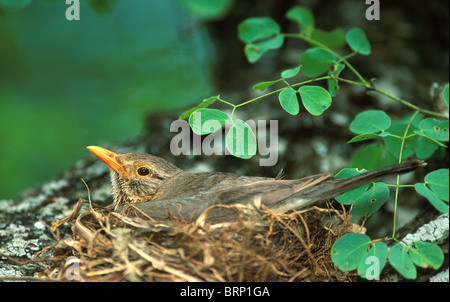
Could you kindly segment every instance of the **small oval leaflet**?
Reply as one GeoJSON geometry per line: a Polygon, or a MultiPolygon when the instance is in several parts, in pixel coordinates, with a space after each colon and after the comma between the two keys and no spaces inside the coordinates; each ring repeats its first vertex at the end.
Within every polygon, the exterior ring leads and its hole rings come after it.
{"type": "Polygon", "coordinates": [[[285,111],[292,115],[297,115],[299,112],[299,105],[297,97],[297,91],[296,91],[292,88],[288,88],[280,92],[279,96],[279,100],[282,107],[285,111]]]}
{"type": "Polygon", "coordinates": [[[250,126],[242,120],[237,119],[233,120],[233,124],[230,128],[227,134],[226,139],[226,146],[229,152],[235,156],[241,158],[247,159],[253,157],[256,153],[257,146],[256,137],[250,126]]]}
{"type": "Polygon", "coordinates": [[[358,28],[353,28],[348,31],[346,36],[346,40],[351,49],[361,54],[362,55],[369,55],[371,52],[371,47],[366,35],[362,29],[358,28]]]}
{"type": "Polygon", "coordinates": [[[316,116],[320,115],[327,109],[331,106],[332,99],[331,96],[327,90],[319,86],[314,86],[304,85],[299,88],[298,91],[300,95],[302,102],[307,111],[316,116]]]}
{"type": "Polygon", "coordinates": [[[356,233],[349,233],[351,234],[346,234],[337,240],[333,245],[331,252],[332,261],[343,271],[350,271],[356,269],[367,250],[372,240],[367,235],[356,233]]]}
{"type": "Polygon", "coordinates": [[[189,122],[190,126],[194,133],[201,135],[208,134],[216,131],[224,125],[226,120],[229,120],[229,116],[222,111],[217,109],[202,108],[193,112],[189,117],[189,122]]]}
{"type": "Polygon", "coordinates": [[[380,132],[387,130],[391,127],[391,120],[389,116],[383,111],[379,110],[368,110],[358,114],[350,124],[350,130],[357,134],[366,134],[380,132]]]}
{"type": "Polygon", "coordinates": [[[392,246],[389,253],[389,263],[404,277],[408,279],[415,279],[417,276],[417,272],[416,268],[407,251],[407,247],[403,244],[397,244],[392,246]]]}
{"type": "Polygon", "coordinates": [[[328,71],[330,67],[336,62],[334,55],[327,51],[318,47],[314,47],[316,48],[311,48],[305,51],[300,57],[300,62],[302,65],[302,69],[303,73],[309,77],[316,77],[328,71]]]}

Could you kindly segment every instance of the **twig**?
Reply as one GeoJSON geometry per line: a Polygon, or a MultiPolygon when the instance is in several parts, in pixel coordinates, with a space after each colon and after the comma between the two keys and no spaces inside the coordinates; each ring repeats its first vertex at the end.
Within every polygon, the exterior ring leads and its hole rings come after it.
{"type": "Polygon", "coordinates": [[[199,282],[203,281],[195,277],[189,275],[180,270],[173,268],[169,266],[162,260],[160,260],[150,255],[149,255],[136,246],[134,243],[130,243],[129,248],[136,252],[138,254],[143,258],[151,263],[153,267],[154,267],[159,270],[164,271],[168,273],[176,276],[183,279],[184,280],[190,282],[199,282]]]}
{"type": "Polygon", "coordinates": [[[300,218],[305,228],[306,236],[308,242],[308,246],[311,246],[310,235],[309,229],[306,222],[303,218],[301,214],[298,214],[298,215],[300,218]]]}
{"type": "Polygon", "coordinates": [[[51,227],[51,230],[54,231],[61,225],[67,222],[71,222],[78,214],[78,213],[86,200],[82,198],[80,198],[74,208],[71,214],[68,216],[58,221],[53,223],[51,227]]]}
{"type": "Polygon", "coordinates": [[[421,113],[436,117],[446,119],[450,119],[447,115],[435,112],[421,108],[407,101],[390,94],[386,92],[375,87],[373,83],[362,83],[338,77],[332,77],[336,80],[350,84],[363,87],[367,89],[368,90],[374,91],[383,95],[393,100],[402,104],[403,105],[421,113]]]}
{"type": "Polygon", "coordinates": [[[303,238],[289,225],[270,209],[266,206],[261,204],[261,208],[266,211],[272,216],[286,228],[299,240],[305,249],[305,250],[311,261],[315,267],[317,272],[321,270],[320,269],[314,257],[311,252],[310,247],[311,246],[307,245],[303,238]]]}
{"type": "Polygon", "coordinates": [[[0,257],[4,257],[15,264],[19,265],[23,265],[30,264],[38,263],[46,261],[60,261],[61,259],[65,259],[65,257],[61,257],[43,258],[37,258],[25,260],[23,261],[17,260],[14,258],[10,256],[0,253],[0,257]]]}

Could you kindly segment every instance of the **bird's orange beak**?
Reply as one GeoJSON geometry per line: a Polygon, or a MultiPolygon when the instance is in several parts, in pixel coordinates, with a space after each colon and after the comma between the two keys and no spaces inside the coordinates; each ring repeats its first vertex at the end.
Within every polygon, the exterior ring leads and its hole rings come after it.
{"type": "Polygon", "coordinates": [[[124,174],[128,177],[129,177],[129,173],[127,172],[121,163],[117,160],[118,154],[115,153],[104,148],[103,148],[96,146],[88,146],[87,149],[91,152],[110,167],[112,169],[118,173],[120,174],[124,174]]]}

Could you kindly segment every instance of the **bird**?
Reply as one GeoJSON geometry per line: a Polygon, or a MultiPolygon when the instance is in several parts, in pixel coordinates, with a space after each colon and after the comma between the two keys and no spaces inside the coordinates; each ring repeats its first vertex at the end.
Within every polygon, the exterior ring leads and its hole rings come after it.
{"type": "Polygon", "coordinates": [[[350,178],[341,179],[335,178],[326,173],[322,173],[297,179],[289,180],[256,176],[244,176],[227,172],[201,172],[195,173],[184,171],[165,159],[146,153],[129,153],[119,154],[104,148],[96,146],[90,146],[86,148],[107,165],[110,169],[114,207],[114,212],[131,214],[139,216],[139,213],[156,220],[164,219],[169,217],[192,221],[198,219],[203,212],[210,208],[216,208],[212,212],[210,221],[219,222],[231,220],[232,205],[239,205],[245,208],[256,210],[263,205],[276,213],[283,213],[292,210],[300,210],[333,198],[339,195],[368,183],[374,182],[389,176],[410,172],[427,164],[420,160],[412,160],[360,174],[350,178]]]}

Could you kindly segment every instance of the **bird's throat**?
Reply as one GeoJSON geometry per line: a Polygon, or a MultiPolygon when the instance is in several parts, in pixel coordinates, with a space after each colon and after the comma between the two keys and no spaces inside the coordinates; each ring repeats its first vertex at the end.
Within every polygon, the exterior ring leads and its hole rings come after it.
{"type": "Polygon", "coordinates": [[[115,212],[123,212],[128,205],[143,202],[151,201],[156,196],[148,193],[154,193],[147,191],[143,192],[141,186],[119,174],[111,169],[111,180],[114,199],[115,212]]]}
{"type": "Polygon", "coordinates": [[[123,187],[123,181],[120,177],[118,173],[112,170],[111,171],[111,181],[114,199],[114,205],[115,211],[120,213],[124,210],[127,205],[134,202],[128,195],[125,191],[123,187]]]}

